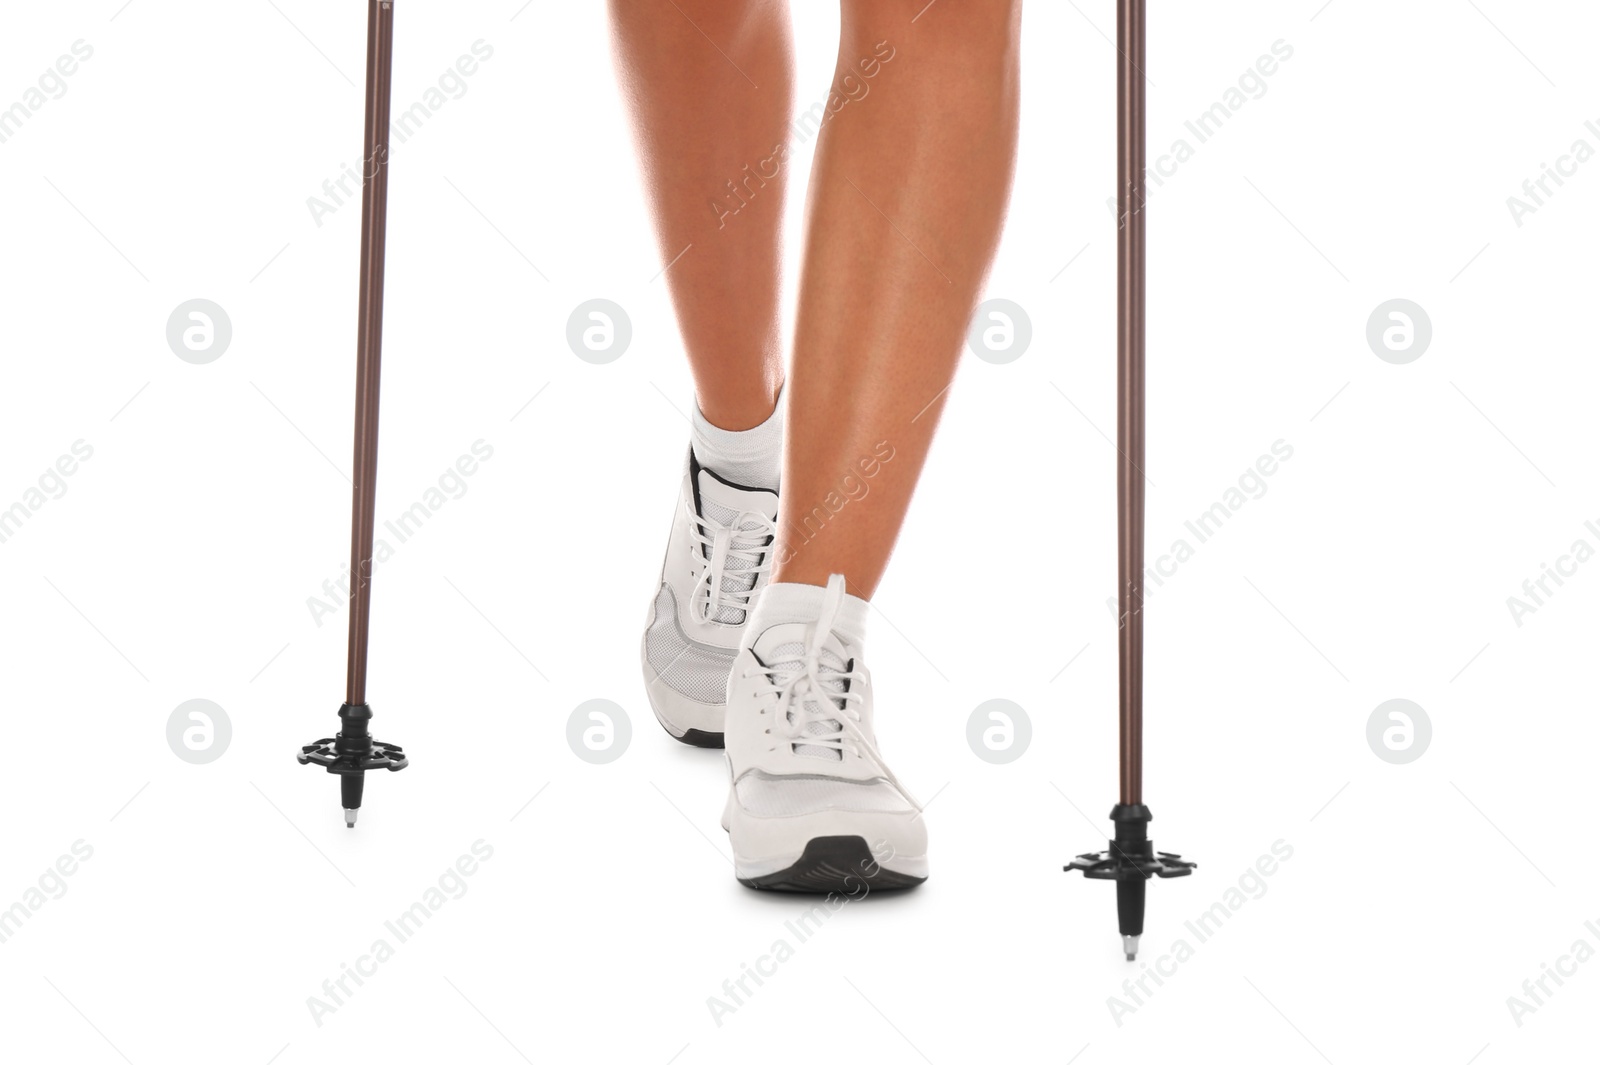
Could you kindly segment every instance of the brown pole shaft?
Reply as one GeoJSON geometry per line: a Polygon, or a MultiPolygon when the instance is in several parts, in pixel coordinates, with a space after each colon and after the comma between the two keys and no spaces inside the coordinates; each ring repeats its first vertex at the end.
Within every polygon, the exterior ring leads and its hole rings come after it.
{"type": "Polygon", "coordinates": [[[1120,593],[1119,670],[1119,743],[1120,803],[1134,805],[1142,803],[1142,720],[1144,524],[1145,404],[1145,103],[1144,85],[1146,0],[1118,0],[1118,183],[1121,197],[1118,251],[1118,558],[1120,593]]]}
{"type": "Polygon", "coordinates": [[[352,601],[349,625],[346,702],[353,705],[365,703],[374,530],[386,220],[388,147],[393,27],[393,0],[369,0],[360,277],[351,552],[352,601]]]}

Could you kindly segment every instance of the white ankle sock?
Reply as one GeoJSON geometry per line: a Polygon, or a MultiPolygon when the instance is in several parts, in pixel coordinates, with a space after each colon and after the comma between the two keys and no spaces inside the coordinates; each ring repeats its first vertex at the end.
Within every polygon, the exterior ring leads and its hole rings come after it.
{"type": "MultiPolygon", "coordinates": [[[[745,640],[750,644],[766,629],[778,624],[815,622],[820,617],[825,590],[823,586],[801,583],[778,582],[770,584],[761,592],[746,631],[745,640]]],[[[848,643],[859,647],[864,642],[869,605],[868,601],[847,593],[840,604],[832,628],[848,643]]]]}
{"type": "Polygon", "coordinates": [[[781,388],[774,412],[762,423],[744,431],[725,430],[709,423],[696,403],[692,418],[692,446],[698,462],[727,480],[743,486],[773,490],[778,490],[781,467],[783,427],[783,396],[781,388]]]}

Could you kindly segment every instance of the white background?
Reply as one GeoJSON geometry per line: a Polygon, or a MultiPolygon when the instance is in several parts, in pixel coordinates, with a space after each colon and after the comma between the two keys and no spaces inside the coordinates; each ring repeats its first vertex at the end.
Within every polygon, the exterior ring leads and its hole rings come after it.
{"type": "MultiPolygon", "coordinates": [[[[871,624],[882,746],[928,807],[934,875],[918,892],[845,906],[719,1027],[706,1000],[772,948],[807,903],[739,888],[717,823],[726,784],[719,756],[668,741],[644,701],[636,648],[676,490],[691,392],[620,111],[599,2],[405,3],[396,18],[395,109],[413,103],[480,38],[494,55],[392,160],[379,518],[397,516],[480,438],[494,456],[377,574],[370,691],[378,736],[407,746],[412,768],[371,778],[358,831],[341,826],[335,781],[289,755],[332,730],[343,691],[345,613],[315,624],[306,603],[346,559],[359,215],[351,204],[315,224],[305,202],[360,154],[366,6],[353,1],[11,3],[0,18],[0,106],[9,106],[80,38],[94,54],[1,150],[0,506],[12,505],[80,438],[94,454],[0,549],[4,748],[0,907],[19,901],[80,838],[94,853],[0,948],[0,1056],[13,1061],[239,1062],[613,1060],[649,1063],[792,1060],[1156,1062],[1189,1050],[1217,1060],[1511,1062],[1569,1057],[1589,1043],[1600,965],[1585,964],[1518,1026],[1505,1000],[1594,931],[1595,607],[1600,565],[1584,566],[1518,626],[1505,602],[1600,520],[1592,470],[1598,162],[1587,164],[1519,228],[1505,202],[1599,120],[1592,4],[1352,0],[1151,5],[1151,154],[1184,136],[1196,152],[1151,199],[1148,542],[1154,559],[1279,439],[1294,455],[1148,605],[1148,796],[1156,843],[1201,862],[1195,877],[1152,884],[1144,961],[1187,939],[1195,954],[1119,1024],[1107,1000],[1125,996],[1111,886],[1062,875],[1063,859],[1101,846],[1115,790],[1114,318],[1114,4],[1034,2],[1025,10],[1024,119],[1015,201],[988,295],[1017,301],[1033,319],[1032,347],[1007,366],[967,357],[871,624]],[[465,887],[319,1026],[306,1004],[480,838],[494,850],[465,887]],[[990,698],[1013,699],[1032,717],[1032,746],[1011,765],[981,762],[964,739],[969,713],[990,698]],[[564,342],[567,315],[594,296],[627,308],[633,345],[609,366],[580,362],[564,342]],[[1434,342],[1408,366],[1380,361],[1364,339],[1373,308],[1398,296],[1426,308],[1434,342]],[[607,766],[580,762],[564,740],[573,707],[612,699],[632,718],[632,745],[607,766]],[[166,318],[193,297],[225,307],[234,339],[218,361],[192,366],[167,347],[166,318]],[[1368,749],[1367,718],[1392,697],[1422,705],[1434,735],[1420,760],[1392,766],[1368,749]],[[166,744],[168,715],[194,697],[225,708],[233,742],[216,762],[187,765],[166,744]],[[1281,38],[1295,52],[1215,138],[1199,146],[1185,129],[1281,38]],[[1294,854],[1203,944],[1187,928],[1281,839],[1294,854]]],[[[802,107],[827,94],[838,22],[829,3],[797,10],[802,107]]]]}

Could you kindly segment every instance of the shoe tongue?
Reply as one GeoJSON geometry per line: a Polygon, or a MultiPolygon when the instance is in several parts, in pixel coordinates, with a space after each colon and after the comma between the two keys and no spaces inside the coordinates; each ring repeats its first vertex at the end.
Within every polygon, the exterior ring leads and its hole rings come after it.
{"type": "MultiPolygon", "coordinates": [[[[791,704],[790,714],[803,722],[799,731],[802,736],[833,736],[843,731],[842,726],[836,721],[822,716],[808,707],[812,700],[830,697],[824,694],[812,692],[795,698],[791,704]]],[[[827,638],[819,658],[820,665],[829,671],[844,672],[848,663],[837,651],[841,646],[831,633],[827,638]]],[[[835,761],[843,761],[838,747],[797,742],[792,749],[796,755],[835,761]]],[[[776,660],[796,660],[804,662],[807,647],[801,642],[787,642],[770,649],[776,660]]],[[[824,677],[820,684],[826,693],[842,697],[848,687],[842,679],[824,677]]],[[[842,699],[832,698],[834,705],[842,709],[842,699]]]]}
{"type": "MultiPolygon", "coordinates": [[[[752,542],[762,526],[751,518],[735,525],[740,513],[761,513],[775,520],[777,508],[777,494],[765,490],[732,485],[720,480],[706,468],[698,471],[697,486],[699,490],[701,516],[721,526],[734,528],[746,542],[752,542]]],[[[757,575],[749,572],[757,563],[731,554],[725,560],[721,584],[722,591],[733,593],[748,593],[754,586],[757,575]]],[[[745,619],[745,611],[729,606],[720,606],[711,616],[711,620],[727,624],[741,624],[745,619]]]]}

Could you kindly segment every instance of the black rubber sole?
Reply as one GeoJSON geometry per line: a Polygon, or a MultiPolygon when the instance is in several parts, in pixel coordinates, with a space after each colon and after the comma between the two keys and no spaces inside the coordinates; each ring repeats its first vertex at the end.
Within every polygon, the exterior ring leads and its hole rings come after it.
{"type": "Polygon", "coordinates": [[[724,749],[724,733],[714,733],[691,728],[685,731],[681,736],[671,731],[658,715],[657,722],[667,734],[676,740],[687,745],[707,749],[724,749]]]}
{"type": "Polygon", "coordinates": [[[855,898],[876,891],[898,891],[916,887],[927,879],[896,872],[879,865],[864,839],[858,836],[816,837],[808,842],[799,860],[784,870],[751,879],[739,878],[740,883],[753,889],[818,894],[838,893],[855,898]]]}
{"type": "Polygon", "coordinates": [[[687,745],[701,748],[718,749],[724,749],[724,734],[707,732],[696,729],[689,729],[681,736],[674,736],[674,738],[687,745]]]}

